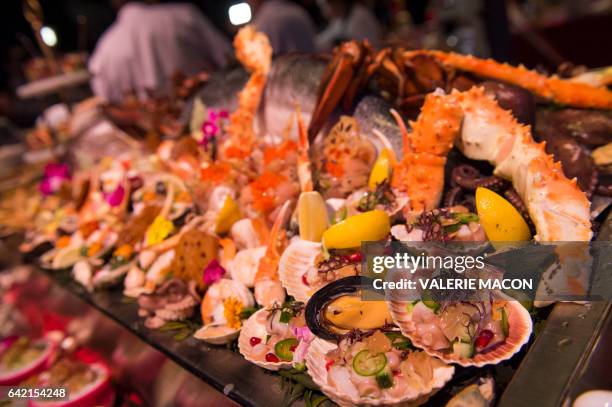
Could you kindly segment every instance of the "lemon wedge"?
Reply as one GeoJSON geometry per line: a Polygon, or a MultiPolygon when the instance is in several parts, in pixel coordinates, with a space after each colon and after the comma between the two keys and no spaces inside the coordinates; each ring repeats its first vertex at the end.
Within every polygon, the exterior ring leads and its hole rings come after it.
{"type": "Polygon", "coordinates": [[[388,235],[390,231],[390,220],[388,215],[382,210],[372,210],[358,215],[352,216],[330,227],[324,232],[322,237],[324,246],[328,249],[340,249],[353,248],[361,246],[362,241],[375,241],[385,239],[388,235]]]}
{"type": "Polygon", "coordinates": [[[391,173],[392,165],[391,155],[387,149],[383,149],[379,155],[374,165],[370,174],[368,185],[371,190],[375,189],[377,184],[381,183],[388,179],[391,173]]]}
{"type": "Polygon", "coordinates": [[[501,196],[487,188],[479,187],[475,193],[477,210],[480,221],[489,240],[509,242],[514,241],[523,241],[531,239],[531,235],[530,230],[526,222],[520,213],[511,203],[501,196]]]}
{"type": "Polygon", "coordinates": [[[322,235],[328,227],[328,214],[325,202],[319,192],[315,191],[301,192],[298,202],[298,218],[300,237],[301,239],[316,242],[321,242],[322,235]]]}
{"type": "Polygon", "coordinates": [[[215,231],[218,234],[223,234],[228,232],[236,221],[240,220],[241,216],[240,211],[238,205],[232,198],[229,194],[228,194],[220,211],[217,220],[215,231]]]}
{"type": "Polygon", "coordinates": [[[73,266],[81,257],[81,247],[77,246],[69,246],[59,250],[53,259],[52,264],[52,268],[57,270],[61,269],[65,269],[73,266]]]}

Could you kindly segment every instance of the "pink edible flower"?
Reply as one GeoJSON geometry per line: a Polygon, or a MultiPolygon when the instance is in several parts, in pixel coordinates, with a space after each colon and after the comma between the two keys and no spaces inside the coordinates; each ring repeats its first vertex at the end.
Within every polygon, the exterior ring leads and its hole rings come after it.
{"type": "Polygon", "coordinates": [[[219,118],[224,119],[228,118],[229,116],[228,112],[225,110],[218,110],[210,109],[209,112],[209,121],[214,122],[216,122],[219,118]]]}
{"type": "Polygon", "coordinates": [[[219,130],[218,126],[214,122],[210,121],[205,121],[202,125],[201,131],[202,129],[203,136],[199,144],[203,146],[206,150],[208,148],[208,144],[212,141],[217,134],[219,130]]]}
{"type": "Polygon", "coordinates": [[[71,179],[70,170],[67,164],[57,163],[49,163],[44,167],[43,179],[39,185],[39,190],[44,196],[48,196],[59,191],[64,182],[71,179]]]}
{"type": "Polygon", "coordinates": [[[119,184],[116,189],[112,192],[108,194],[105,195],[106,202],[112,207],[114,207],[119,206],[122,202],[124,198],[125,194],[125,190],[123,186],[124,185],[119,184]]]}
{"type": "Polygon", "coordinates": [[[291,329],[294,336],[294,337],[300,341],[305,341],[309,342],[313,340],[314,338],[313,334],[312,333],[307,326],[297,327],[292,326],[291,329]]]}
{"type": "Polygon", "coordinates": [[[310,344],[314,338],[314,336],[307,326],[302,327],[291,327],[292,332],[293,334],[299,342],[296,348],[293,353],[293,358],[292,362],[295,364],[302,363],[307,355],[310,344]]]}
{"type": "Polygon", "coordinates": [[[214,283],[222,278],[226,271],[220,264],[217,259],[213,259],[206,267],[203,272],[203,280],[205,285],[210,285],[214,283]]]}

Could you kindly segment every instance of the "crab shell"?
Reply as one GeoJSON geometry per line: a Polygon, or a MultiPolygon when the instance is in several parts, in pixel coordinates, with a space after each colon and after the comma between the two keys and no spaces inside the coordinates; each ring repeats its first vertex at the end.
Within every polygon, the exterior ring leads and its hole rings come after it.
{"type": "Polygon", "coordinates": [[[324,393],[340,406],[371,406],[386,405],[417,406],[423,404],[435,393],[443,387],[453,376],[455,369],[453,366],[449,366],[439,367],[434,370],[433,380],[428,391],[418,391],[408,385],[404,386],[405,391],[405,395],[401,397],[392,397],[388,395],[384,395],[374,399],[362,397],[354,398],[345,393],[340,389],[329,384],[328,380],[327,359],[326,355],[331,351],[338,347],[335,343],[324,340],[320,338],[316,338],[310,345],[306,360],[307,369],[311,377],[324,393]]]}
{"type": "Polygon", "coordinates": [[[238,339],[238,345],[240,352],[244,357],[248,361],[268,370],[275,371],[280,369],[291,368],[293,364],[291,361],[268,362],[266,361],[258,360],[252,357],[252,347],[250,344],[250,338],[253,337],[265,338],[268,333],[265,322],[268,318],[269,310],[265,308],[262,308],[249,317],[243,326],[238,339]]]}
{"type": "Polygon", "coordinates": [[[412,313],[409,313],[406,308],[407,302],[401,301],[389,301],[389,308],[394,321],[400,328],[403,335],[409,338],[414,346],[422,349],[428,354],[436,357],[447,363],[454,363],[464,367],[474,366],[481,367],[491,364],[496,364],[511,358],[515,354],[527,343],[531,335],[533,328],[532,320],[528,311],[517,301],[508,301],[506,304],[506,310],[508,314],[509,334],[504,343],[485,353],[477,354],[473,358],[467,359],[461,358],[453,354],[445,353],[441,351],[428,348],[428,346],[424,344],[419,336],[415,335],[414,323],[412,321],[412,313]]]}
{"type": "Polygon", "coordinates": [[[315,267],[315,262],[317,257],[321,251],[322,243],[313,242],[300,239],[295,239],[284,251],[279,262],[279,278],[283,287],[284,287],[289,295],[294,297],[296,301],[306,302],[316,290],[322,287],[316,287],[305,285],[301,278],[312,268],[315,267]]]}

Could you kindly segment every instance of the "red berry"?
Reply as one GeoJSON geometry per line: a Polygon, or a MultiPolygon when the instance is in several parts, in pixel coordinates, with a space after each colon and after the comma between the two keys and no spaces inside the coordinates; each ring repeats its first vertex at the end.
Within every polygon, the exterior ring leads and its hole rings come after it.
{"type": "Polygon", "coordinates": [[[302,274],[302,278],[301,278],[304,285],[309,286],[310,284],[308,282],[306,272],[303,276],[302,274]]]}
{"type": "Polygon", "coordinates": [[[476,348],[482,349],[486,347],[494,337],[494,333],[490,330],[483,330],[479,335],[476,340],[475,343],[476,348]]]}
{"type": "Polygon", "coordinates": [[[334,363],[334,361],[332,360],[328,360],[325,365],[326,372],[327,370],[328,372],[330,368],[334,363]]]}
{"type": "Polygon", "coordinates": [[[362,256],[361,252],[358,252],[351,254],[347,257],[349,261],[357,263],[362,261],[362,256]]]}
{"type": "Polygon", "coordinates": [[[253,347],[257,345],[262,342],[262,339],[258,337],[251,337],[249,341],[250,345],[253,347]]]}
{"type": "Polygon", "coordinates": [[[280,361],[278,357],[275,354],[271,353],[267,353],[265,357],[266,361],[269,362],[273,363],[277,363],[280,361]]]}

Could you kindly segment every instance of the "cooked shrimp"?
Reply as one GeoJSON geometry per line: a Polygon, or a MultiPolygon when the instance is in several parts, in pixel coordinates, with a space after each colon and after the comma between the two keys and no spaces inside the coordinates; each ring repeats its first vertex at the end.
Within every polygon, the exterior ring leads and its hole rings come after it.
{"type": "Polygon", "coordinates": [[[255,277],[255,298],[258,303],[263,306],[272,306],[275,304],[279,305],[283,303],[285,298],[285,292],[280,282],[278,272],[278,267],[280,259],[279,246],[279,240],[281,236],[281,231],[291,204],[291,201],[286,201],[277,216],[271,231],[265,255],[261,259],[255,277]]]}
{"type": "Polygon", "coordinates": [[[612,92],[604,86],[595,86],[577,81],[562,79],[556,76],[548,77],[537,72],[529,70],[522,66],[516,67],[489,59],[481,59],[471,56],[432,50],[418,50],[404,52],[404,58],[411,58],[417,55],[428,55],[434,57],[447,66],[523,87],[544,98],[560,103],[578,107],[589,108],[612,109],[612,92]]]}

